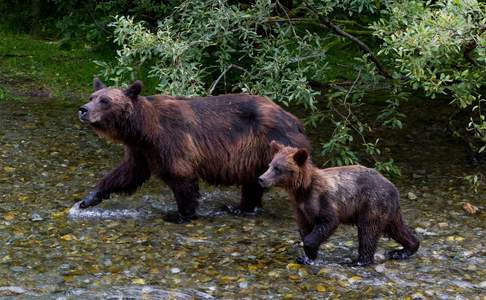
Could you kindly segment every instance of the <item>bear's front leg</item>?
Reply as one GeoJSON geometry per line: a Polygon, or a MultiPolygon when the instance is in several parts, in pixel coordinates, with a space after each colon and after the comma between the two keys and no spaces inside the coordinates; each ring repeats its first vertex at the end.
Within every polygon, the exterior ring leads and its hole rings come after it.
{"type": "Polygon", "coordinates": [[[93,206],[95,206],[102,202],[103,199],[105,199],[109,198],[109,195],[103,194],[100,190],[96,189],[83,199],[83,201],[79,204],[79,208],[84,209],[93,206]]]}
{"type": "Polygon", "coordinates": [[[108,174],[100,180],[93,192],[83,199],[79,206],[82,209],[99,204],[104,199],[108,199],[111,193],[123,193],[130,194],[136,191],[151,175],[150,170],[145,158],[141,152],[125,147],[125,158],[119,165],[108,174]]]}
{"type": "MultiPolygon", "coordinates": [[[[299,234],[302,241],[304,242],[305,237],[309,235],[313,231],[313,226],[307,219],[303,212],[299,208],[295,208],[294,212],[299,230],[299,234]]],[[[300,264],[307,265],[311,264],[313,260],[317,257],[318,247],[310,247],[304,243],[304,250],[305,256],[298,256],[295,261],[300,264]]]]}
{"type": "Polygon", "coordinates": [[[252,216],[259,215],[263,211],[262,204],[262,197],[265,189],[256,181],[243,185],[241,191],[241,200],[239,205],[235,206],[229,205],[224,207],[232,214],[238,216],[252,216]]]}
{"type": "Polygon", "coordinates": [[[187,223],[197,218],[196,214],[196,210],[198,206],[199,190],[197,179],[177,178],[179,179],[174,178],[166,180],[166,182],[172,190],[174,194],[177,204],[178,211],[167,212],[163,218],[165,221],[178,224],[187,223]]]}
{"type": "Polygon", "coordinates": [[[321,244],[325,242],[334,232],[338,226],[339,222],[337,218],[331,218],[322,219],[324,218],[317,218],[316,224],[312,230],[309,234],[305,236],[303,240],[304,252],[309,259],[314,260],[318,257],[317,256],[318,250],[321,244]]]}

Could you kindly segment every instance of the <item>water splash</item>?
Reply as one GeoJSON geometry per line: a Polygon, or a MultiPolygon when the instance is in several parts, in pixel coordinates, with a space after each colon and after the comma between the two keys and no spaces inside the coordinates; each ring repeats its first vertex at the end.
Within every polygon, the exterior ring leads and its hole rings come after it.
{"type": "Polygon", "coordinates": [[[201,299],[206,300],[215,299],[212,296],[203,292],[195,290],[184,290],[180,291],[174,290],[166,290],[153,286],[121,286],[105,289],[83,289],[81,288],[68,290],[64,293],[64,297],[57,297],[58,300],[63,299],[69,300],[70,299],[174,299],[178,300],[201,299]]]}
{"type": "Polygon", "coordinates": [[[151,212],[142,210],[132,209],[109,209],[98,207],[92,207],[85,209],[78,208],[81,201],[74,204],[69,211],[68,216],[71,220],[90,220],[95,219],[100,220],[104,220],[131,219],[146,219],[151,216],[151,212]]]}
{"type": "MultiPolygon", "coordinates": [[[[148,219],[158,217],[168,212],[176,209],[175,203],[170,197],[164,196],[157,197],[149,196],[145,196],[133,204],[133,201],[113,200],[107,200],[101,205],[84,209],[79,208],[80,201],[74,204],[70,209],[68,215],[69,219],[74,220],[109,220],[132,219],[148,219]]],[[[232,203],[238,200],[239,195],[235,191],[215,189],[214,191],[208,192],[203,192],[199,200],[200,205],[198,211],[198,215],[205,217],[219,216],[225,214],[223,207],[225,203],[232,203]]]]}

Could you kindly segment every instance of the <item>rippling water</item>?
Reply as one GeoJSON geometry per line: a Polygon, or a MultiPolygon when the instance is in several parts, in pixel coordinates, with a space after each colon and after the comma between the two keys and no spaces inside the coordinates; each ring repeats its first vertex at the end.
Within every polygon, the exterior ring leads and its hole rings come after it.
{"type": "Polygon", "coordinates": [[[486,286],[485,213],[470,217],[461,209],[464,202],[472,202],[484,209],[485,192],[474,198],[458,177],[470,171],[459,159],[452,156],[448,145],[437,146],[436,151],[450,157],[437,159],[420,166],[425,172],[413,173],[418,161],[412,158],[414,146],[403,145],[408,157],[400,160],[405,174],[398,186],[404,196],[402,202],[406,219],[423,243],[417,255],[406,261],[385,261],[383,251],[397,247],[393,241],[383,238],[376,256],[377,264],[366,268],[351,268],[343,264],[357,255],[356,228],[342,226],[321,249],[319,261],[311,266],[300,266],[294,263],[294,257],[302,251],[297,232],[284,192],[276,190],[265,196],[265,211],[261,217],[243,218],[229,216],[221,210],[221,205],[238,202],[239,192],[231,188],[220,189],[204,186],[199,219],[188,225],[176,225],[162,222],[161,214],[176,207],[170,191],[158,181],[152,180],[133,196],[116,196],[94,208],[79,210],[75,205],[94,185],[101,175],[110,170],[121,156],[121,147],[106,144],[76,121],[76,104],[31,99],[21,103],[0,103],[0,297],[63,299],[158,299],[227,298],[308,299],[325,297],[351,299],[374,298],[402,298],[485,299],[486,286]],[[409,200],[408,193],[415,195],[417,200],[409,200]]]}

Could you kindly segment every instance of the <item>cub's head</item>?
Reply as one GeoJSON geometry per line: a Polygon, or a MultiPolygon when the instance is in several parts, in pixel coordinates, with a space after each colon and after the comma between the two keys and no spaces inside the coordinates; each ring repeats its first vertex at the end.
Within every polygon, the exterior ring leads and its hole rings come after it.
{"type": "Polygon", "coordinates": [[[299,149],[282,145],[274,141],[269,144],[274,155],[267,171],[259,177],[259,184],[263,187],[277,186],[287,188],[293,187],[302,177],[304,168],[308,162],[309,155],[307,149],[299,149]]]}
{"type": "Polygon", "coordinates": [[[93,83],[94,91],[91,95],[88,103],[80,107],[78,112],[80,121],[88,124],[94,127],[97,131],[106,132],[112,131],[115,128],[117,128],[117,122],[122,122],[128,118],[134,109],[134,104],[136,103],[142,88],[142,84],[140,81],[136,81],[130,86],[124,90],[117,88],[106,87],[99,79],[95,78],[93,83]]]}

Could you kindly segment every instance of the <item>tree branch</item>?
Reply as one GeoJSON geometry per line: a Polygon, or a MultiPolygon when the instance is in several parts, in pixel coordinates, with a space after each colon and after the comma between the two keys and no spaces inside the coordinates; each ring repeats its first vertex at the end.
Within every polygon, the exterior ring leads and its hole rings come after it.
{"type": "Polygon", "coordinates": [[[363,51],[369,54],[371,59],[375,64],[380,74],[388,78],[392,78],[392,77],[371,49],[363,42],[356,37],[344,31],[326,17],[319,15],[318,18],[321,24],[335,32],[337,34],[346,38],[350,40],[354,43],[363,51]]]}
{"type": "Polygon", "coordinates": [[[350,40],[358,46],[361,50],[370,55],[370,59],[374,62],[380,74],[388,78],[393,78],[381,62],[376,56],[372,50],[363,42],[359,39],[353,35],[349,33],[344,31],[337,25],[332,22],[327,18],[321,15],[317,15],[319,22],[316,22],[315,20],[307,18],[290,18],[286,19],[278,18],[280,19],[272,18],[268,18],[266,22],[273,23],[289,23],[298,22],[313,23],[318,26],[323,27],[330,29],[337,34],[350,40]]]}

